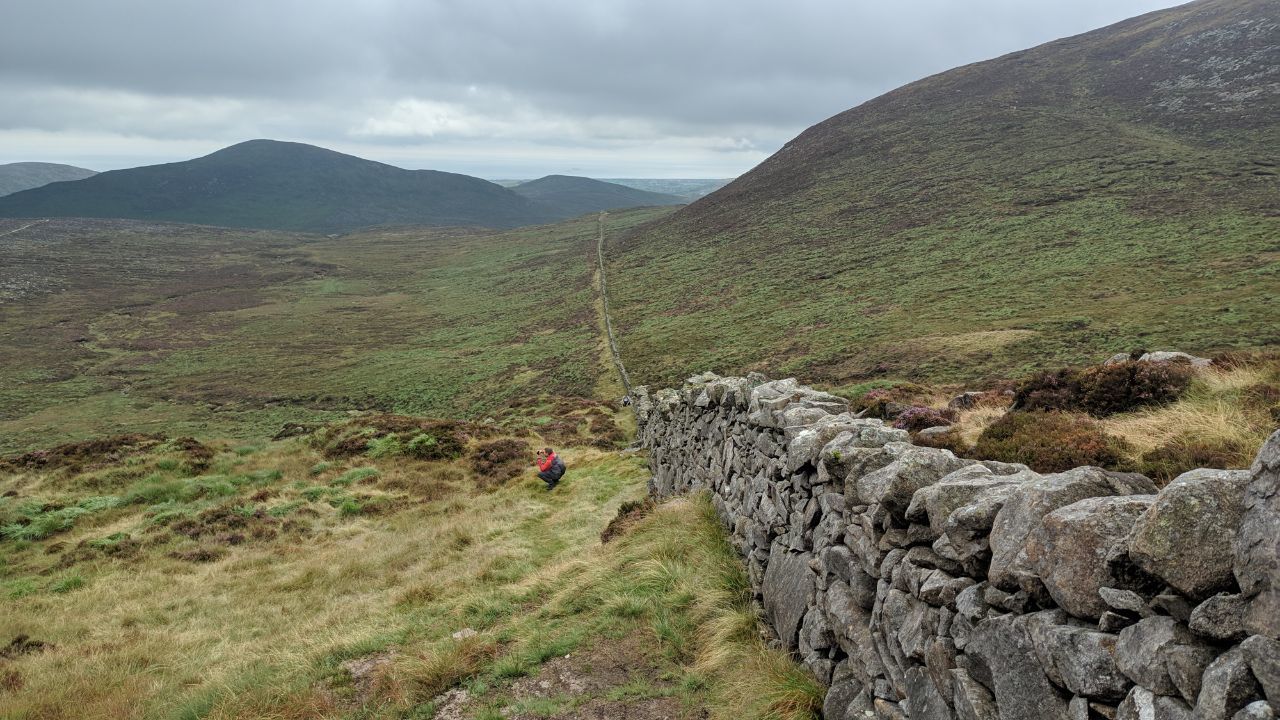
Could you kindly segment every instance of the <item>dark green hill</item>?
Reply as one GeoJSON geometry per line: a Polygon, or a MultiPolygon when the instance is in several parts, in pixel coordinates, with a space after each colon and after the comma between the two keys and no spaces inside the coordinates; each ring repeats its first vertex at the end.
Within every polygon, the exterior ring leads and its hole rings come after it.
{"type": "Polygon", "coordinates": [[[923,79],[817,124],[729,186],[630,236],[614,248],[610,283],[626,363],[640,379],[670,381],[708,367],[724,372],[759,367],[839,384],[888,374],[965,381],[1067,361],[1094,361],[1135,347],[1211,350],[1280,344],[1280,64],[1280,4],[1271,0],[1204,0],[923,79]]]}
{"type": "Polygon", "coordinates": [[[0,165],[0,196],[46,185],[55,182],[80,180],[97,174],[95,171],[64,164],[37,162],[19,162],[0,165]]]}
{"type": "Polygon", "coordinates": [[[551,175],[518,185],[511,188],[517,193],[531,200],[554,209],[566,218],[597,211],[625,208],[684,204],[685,200],[677,196],[641,190],[617,184],[584,177],[559,175],[551,175]]]}
{"type": "Polygon", "coordinates": [[[510,227],[552,220],[556,214],[498,185],[471,176],[427,170],[411,171],[304,144],[254,139],[190,161],[106,172],[79,182],[42,187],[0,198],[0,217],[87,217],[159,220],[223,226],[335,233],[375,225],[402,224],[510,227]]]}

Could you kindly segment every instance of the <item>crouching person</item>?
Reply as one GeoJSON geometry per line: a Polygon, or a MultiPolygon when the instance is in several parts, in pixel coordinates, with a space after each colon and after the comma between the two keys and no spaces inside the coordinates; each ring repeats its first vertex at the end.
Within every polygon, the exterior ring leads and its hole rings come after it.
{"type": "Polygon", "coordinates": [[[547,484],[547,490],[553,489],[558,483],[566,471],[566,467],[561,459],[550,447],[537,451],[538,477],[547,484]]]}

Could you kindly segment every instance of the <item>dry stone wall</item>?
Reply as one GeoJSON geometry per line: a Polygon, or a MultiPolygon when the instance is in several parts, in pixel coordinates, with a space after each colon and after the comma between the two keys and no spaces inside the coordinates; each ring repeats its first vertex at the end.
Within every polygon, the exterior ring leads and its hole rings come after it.
{"type": "Polygon", "coordinates": [[[911,445],[907,432],[849,414],[846,401],[787,380],[707,375],[692,377],[681,389],[635,390],[635,409],[652,470],[651,493],[660,497],[707,490],[745,560],[753,588],[776,635],[826,687],[825,718],[1000,720],[1176,719],[1251,720],[1276,717],[1280,702],[1280,431],[1270,438],[1250,471],[1196,470],[1159,490],[1145,476],[1086,467],[1044,475],[1019,465],[959,458],[948,451],[911,445]]]}

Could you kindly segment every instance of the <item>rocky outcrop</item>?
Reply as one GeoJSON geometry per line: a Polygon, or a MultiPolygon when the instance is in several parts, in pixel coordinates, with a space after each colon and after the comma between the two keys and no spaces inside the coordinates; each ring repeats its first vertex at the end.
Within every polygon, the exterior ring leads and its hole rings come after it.
{"type": "Polygon", "coordinates": [[[1158,351],[1143,353],[1137,356],[1127,353],[1120,353],[1112,356],[1103,364],[1112,365],[1134,360],[1141,362],[1174,363],[1185,363],[1194,367],[1205,368],[1210,367],[1213,361],[1209,358],[1197,357],[1181,351],[1158,351]]]}
{"type": "Polygon", "coordinates": [[[1274,716],[1280,686],[1280,432],[1271,438],[1251,471],[1192,471],[1159,491],[1145,476],[1087,468],[1042,475],[1019,465],[960,459],[948,451],[911,445],[905,432],[850,414],[844,400],[788,380],[769,382],[764,377],[724,378],[705,373],[677,389],[635,392],[641,441],[649,451],[654,496],[707,491],[746,563],[749,578],[779,643],[794,652],[828,689],[825,717],[1004,720],[1035,718],[1249,718],[1274,716]]]}

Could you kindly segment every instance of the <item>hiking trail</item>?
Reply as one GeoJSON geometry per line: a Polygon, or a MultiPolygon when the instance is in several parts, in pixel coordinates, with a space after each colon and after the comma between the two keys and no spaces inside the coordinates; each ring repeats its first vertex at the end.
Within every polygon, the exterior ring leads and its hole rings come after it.
{"type": "Polygon", "coordinates": [[[626,369],[620,354],[619,347],[612,325],[610,312],[607,279],[604,258],[604,220],[608,213],[601,210],[597,218],[597,266],[598,286],[601,303],[601,314],[612,360],[628,396],[632,395],[632,386],[626,369]]]}

